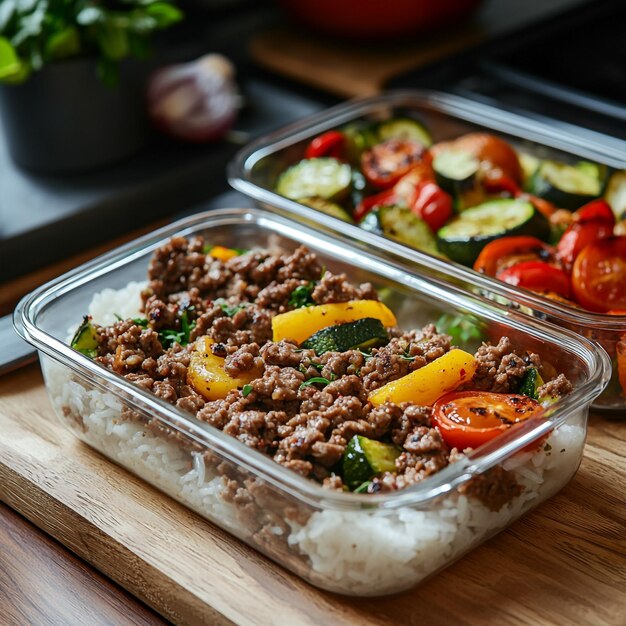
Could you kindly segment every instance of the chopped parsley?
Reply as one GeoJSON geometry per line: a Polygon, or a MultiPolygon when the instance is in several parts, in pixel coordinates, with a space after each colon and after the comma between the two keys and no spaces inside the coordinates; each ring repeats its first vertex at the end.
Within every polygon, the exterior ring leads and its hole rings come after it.
{"type": "Polygon", "coordinates": [[[373,483],[370,481],[365,481],[355,489],[354,488],[354,493],[367,493],[369,486],[373,483]]]}
{"type": "Polygon", "coordinates": [[[114,312],[113,314],[115,318],[119,321],[123,321],[123,319],[119,314],[114,312]]]}
{"type": "Polygon", "coordinates": [[[292,292],[289,299],[288,304],[295,308],[299,308],[311,306],[315,304],[312,298],[312,294],[315,287],[315,282],[310,282],[306,285],[301,285],[295,288],[292,292]]]}
{"type": "Polygon", "coordinates": [[[249,384],[245,384],[242,388],[242,389],[241,393],[244,398],[248,396],[253,390],[253,386],[249,384]]]}
{"type": "Polygon", "coordinates": [[[326,385],[330,384],[331,380],[328,379],[323,377],[313,377],[304,382],[300,385],[299,389],[302,389],[313,384],[322,384],[326,386],[326,385]]]}
{"type": "Polygon", "coordinates": [[[133,318],[132,320],[135,324],[144,328],[148,328],[148,319],[146,318],[133,318]]]}
{"type": "Polygon", "coordinates": [[[234,305],[230,305],[221,298],[216,300],[215,299],[215,304],[218,304],[222,310],[228,317],[232,317],[242,310],[246,308],[246,303],[242,303],[234,305]]]}
{"type": "Polygon", "coordinates": [[[184,346],[188,344],[190,340],[190,335],[196,324],[196,321],[189,322],[188,315],[188,309],[184,309],[180,317],[180,330],[172,329],[164,329],[159,334],[159,339],[164,349],[167,349],[176,343],[184,346]]]}

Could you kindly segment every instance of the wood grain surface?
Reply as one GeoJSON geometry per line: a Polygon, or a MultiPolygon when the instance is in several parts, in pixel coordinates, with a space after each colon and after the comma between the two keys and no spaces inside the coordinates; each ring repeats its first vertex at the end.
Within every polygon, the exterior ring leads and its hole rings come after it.
{"type": "Polygon", "coordinates": [[[385,598],[352,599],[317,590],[110,462],[78,441],[57,422],[46,395],[38,367],[34,365],[0,378],[0,498],[166,617],[179,624],[295,625],[467,624],[589,626],[624,626],[626,611],[626,505],[626,424],[592,417],[584,461],[576,477],[560,494],[425,584],[409,592],[385,598]]]}
{"type": "Polygon", "coordinates": [[[155,613],[72,554],[54,540],[28,522],[8,507],[0,504],[0,611],[2,626],[47,625],[61,625],[88,624],[92,626],[106,626],[112,624],[119,626],[165,626],[166,622],[155,613]]]}

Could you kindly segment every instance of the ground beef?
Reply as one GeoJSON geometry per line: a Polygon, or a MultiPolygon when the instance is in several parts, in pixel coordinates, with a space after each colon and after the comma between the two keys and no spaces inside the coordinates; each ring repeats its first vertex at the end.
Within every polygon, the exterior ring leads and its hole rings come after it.
{"type": "Polygon", "coordinates": [[[556,378],[546,383],[538,388],[537,393],[539,397],[551,397],[560,398],[570,393],[574,389],[571,383],[563,374],[559,374],[556,378]]]}
{"type": "MultiPolygon", "coordinates": [[[[418,330],[389,329],[390,342],[367,353],[360,350],[316,354],[289,341],[272,342],[272,317],[296,307],[294,292],[297,288],[299,304],[320,304],[378,297],[371,284],[351,285],[345,275],[327,272],[314,254],[303,247],[285,255],[254,251],[222,261],[212,258],[202,238],[189,241],[179,236],[155,251],[149,270],[149,283],[143,294],[144,320],[124,320],[105,328],[97,327],[99,362],[132,382],[273,459],[280,464],[333,490],[346,489],[339,472],[346,447],[356,434],[394,444],[400,448],[395,470],[373,478],[367,489],[371,493],[401,489],[421,481],[462,457],[463,453],[447,447],[438,430],[431,425],[431,408],[410,403],[374,405],[368,401],[369,393],[426,365],[451,350],[450,336],[439,334],[432,324],[418,330]],[[212,354],[224,358],[224,370],[231,376],[253,378],[245,390],[235,389],[222,399],[208,401],[188,383],[188,367],[196,338],[210,336],[212,354]]],[[[485,344],[477,351],[478,369],[468,388],[501,392],[515,392],[529,367],[540,367],[538,355],[516,352],[506,336],[495,346],[485,344]]],[[[466,490],[496,509],[520,491],[507,473],[495,470],[465,485],[466,490]]],[[[242,516],[264,518],[263,509],[240,484],[248,480],[225,470],[226,497],[239,505],[242,516]]],[[[541,387],[541,393],[560,396],[572,390],[569,381],[562,375],[541,387]]],[[[162,434],[166,427],[128,411],[126,419],[141,419],[162,434]]],[[[271,541],[265,530],[270,521],[256,522],[259,541],[271,541]]],[[[277,529],[284,521],[272,520],[277,529]]],[[[171,437],[184,439],[172,431],[171,437]]]]}
{"type": "Polygon", "coordinates": [[[505,470],[500,466],[496,466],[491,469],[473,478],[459,487],[459,492],[476,498],[492,511],[497,511],[508,502],[512,499],[520,495],[523,489],[515,480],[513,475],[505,470]]]}
{"type": "Polygon", "coordinates": [[[478,362],[478,368],[471,382],[467,385],[468,389],[482,390],[500,393],[517,392],[527,371],[531,367],[540,368],[540,358],[534,353],[524,353],[521,357],[516,353],[509,338],[503,336],[496,346],[488,344],[483,344],[476,353],[476,358],[478,362]]]}

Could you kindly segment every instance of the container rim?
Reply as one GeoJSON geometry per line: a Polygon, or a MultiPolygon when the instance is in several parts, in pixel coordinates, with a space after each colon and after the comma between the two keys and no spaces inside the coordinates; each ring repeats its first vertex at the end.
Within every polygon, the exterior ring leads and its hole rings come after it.
{"type": "Polygon", "coordinates": [[[534,293],[496,280],[456,263],[443,260],[394,241],[368,232],[356,226],[281,196],[252,182],[249,174],[256,163],[267,156],[340,124],[349,122],[381,106],[415,106],[430,107],[440,113],[510,135],[605,164],[615,168],[626,169],[626,141],[612,138],[597,132],[560,122],[554,127],[543,121],[529,118],[460,96],[429,90],[394,90],[375,96],[359,97],[329,108],[255,139],[240,150],[227,166],[228,181],[233,188],[266,205],[273,205],[293,216],[322,224],[327,228],[348,235],[353,242],[359,241],[423,265],[430,265],[436,270],[452,277],[474,283],[478,287],[538,311],[564,319],[569,323],[603,331],[626,333],[626,316],[617,316],[580,309],[554,301],[534,293]]]}
{"type": "MultiPolygon", "coordinates": [[[[547,420],[527,421],[519,428],[513,429],[417,485],[389,494],[357,494],[330,491],[276,463],[268,457],[137,386],[93,361],[38,327],[37,318],[50,301],[70,292],[74,289],[146,255],[174,235],[190,235],[196,228],[249,223],[265,228],[297,242],[325,243],[324,250],[336,255],[351,247],[349,242],[281,216],[260,209],[240,208],[209,211],[180,220],[115,249],[43,285],[24,297],[15,309],[13,322],[19,335],[43,353],[138,409],[148,412],[162,423],[200,444],[223,455],[231,461],[299,500],[316,507],[353,510],[364,508],[392,509],[424,503],[452,490],[475,474],[481,473],[537,440],[565,421],[572,412],[587,410],[592,400],[602,391],[610,377],[610,359],[598,345],[567,330],[514,312],[501,305],[428,277],[428,287],[439,299],[452,292],[469,311],[505,324],[573,353],[585,362],[589,376],[587,380],[546,412],[547,420]]],[[[357,250],[366,268],[383,277],[399,282],[412,276],[400,265],[376,255],[357,250]]]]}

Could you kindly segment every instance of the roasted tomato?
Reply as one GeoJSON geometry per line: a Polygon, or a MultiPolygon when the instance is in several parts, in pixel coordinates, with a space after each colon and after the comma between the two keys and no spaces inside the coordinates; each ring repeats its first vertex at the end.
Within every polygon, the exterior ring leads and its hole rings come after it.
{"type": "Polygon", "coordinates": [[[493,135],[486,133],[469,133],[451,142],[442,142],[431,147],[430,151],[435,156],[439,151],[451,148],[456,150],[469,152],[477,157],[481,162],[481,167],[487,179],[497,180],[506,177],[518,187],[521,186],[523,178],[522,169],[516,152],[507,142],[493,135]]]}
{"type": "Polygon", "coordinates": [[[623,394],[626,395],[626,337],[624,339],[618,342],[616,346],[617,361],[618,377],[623,394]]]}
{"type": "Polygon", "coordinates": [[[553,292],[564,298],[569,298],[571,289],[569,276],[561,269],[542,261],[525,261],[509,267],[503,270],[496,275],[498,279],[508,284],[538,292],[553,292]]]}
{"type": "Polygon", "coordinates": [[[476,391],[451,392],[443,396],[433,405],[432,418],[448,446],[462,450],[469,448],[476,448],[494,438],[515,424],[543,416],[543,409],[538,402],[525,395],[495,393],[476,391]]]}
{"type": "Polygon", "coordinates": [[[588,245],[598,240],[612,236],[615,224],[615,218],[611,207],[603,200],[595,200],[580,208],[573,216],[573,221],[563,234],[557,245],[557,255],[567,270],[571,269],[579,253],[588,245]]]}
{"type": "Polygon", "coordinates": [[[410,206],[411,210],[426,223],[435,232],[444,226],[453,214],[453,202],[452,197],[433,181],[423,181],[416,189],[416,197],[414,201],[410,206]]]}
{"type": "Polygon", "coordinates": [[[342,160],[345,156],[346,142],[346,137],[341,131],[328,131],[318,136],[311,141],[307,147],[304,155],[306,159],[326,157],[331,157],[342,160]]]}
{"type": "Polygon", "coordinates": [[[414,141],[394,139],[390,139],[372,147],[362,154],[361,163],[363,172],[368,181],[373,185],[381,189],[386,189],[393,186],[402,176],[406,174],[422,160],[426,152],[424,146],[414,141]]]}
{"type": "Polygon", "coordinates": [[[556,262],[556,256],[553,248],[535,237],[525,236],[513,236],[496,239],[484,247],[474,264],[473,269],[489,276],[495,276],[504,269],[522,262],[537,260],[552,264],[556,262]]]}
{"type": "Polygon", "coordinates": [[[577,301],[584,307],[592,311],[603,312],[626,309],[626,236],[601,239],[590,244],[583,249],[577,257],[572,270],[572,281],[573,291],[577,301]]]}

